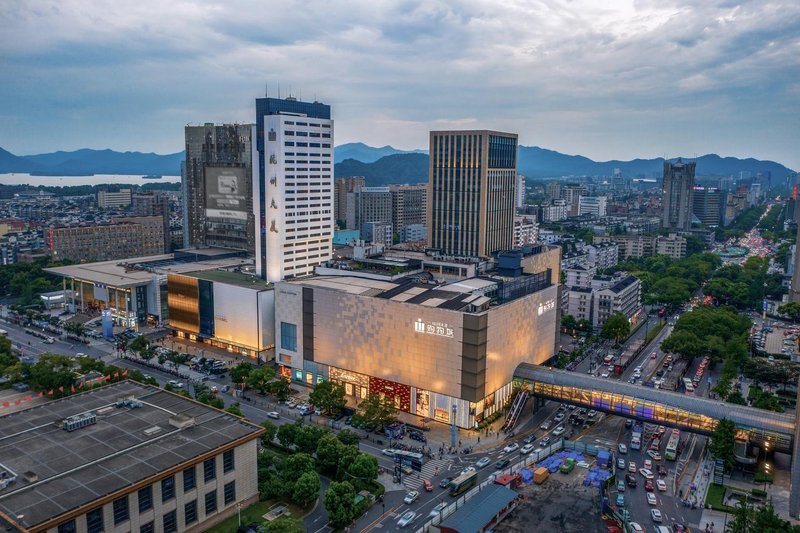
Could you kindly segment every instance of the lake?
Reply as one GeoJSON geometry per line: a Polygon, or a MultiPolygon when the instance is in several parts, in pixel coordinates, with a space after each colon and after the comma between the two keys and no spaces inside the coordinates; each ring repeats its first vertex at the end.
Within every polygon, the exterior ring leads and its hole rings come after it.
{"type": "Polygon", "coordinates": [[[68,186],[114,184],[121,184],[144,185],[150,183],[171,183],[180,182],[180,176],[164,176],[160,179],[143,179],[142,175],[104,175],[82,176],[33,176],[23,173],[8,173],[6,174],[0,174],[0,184],[7,185],[20,185],[22,184],[34,186],[42,185],[47,186],[68,186]]]}

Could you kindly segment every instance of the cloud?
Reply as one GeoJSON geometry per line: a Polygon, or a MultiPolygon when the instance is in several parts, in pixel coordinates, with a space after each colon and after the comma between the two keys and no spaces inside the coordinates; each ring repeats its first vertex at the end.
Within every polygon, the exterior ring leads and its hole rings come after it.
{"type": "Polygon", "coordinates": [[[490,0],[377,2],[371,1],[180,1],[41,0],[0,5],[0,62],[6,82],[0,88],[0,146],[21,153],[90,146],[168,152],[181,149],[184,124],[211,121],[253,121],[254,97],[277,90],[333,104],[337,143],[360,140],[376,145],[392,144],[404,148],[426,147],[428,130],[443,126],[506,129],[520,133],[520,141],[602,159],[713,151],[773,159],[800,169],[796,146],[800,105],[796,79],[800,65],[800,6],[796,2],[652,0],[551,0],[508,1],[500,5],[490,0]]]}

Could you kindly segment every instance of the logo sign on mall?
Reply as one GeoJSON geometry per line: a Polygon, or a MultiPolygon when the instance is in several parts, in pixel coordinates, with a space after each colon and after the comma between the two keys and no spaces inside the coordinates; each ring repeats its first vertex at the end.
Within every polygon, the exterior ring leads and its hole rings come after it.
{"type": "Polygon", "coordinates": [[[539,317],[540,316],[549,311],[555,309],[556,303],[554,299],[552,299],[539,304],[537,313],[539,317]]]}
{"type": "Polygon", "coordinates": [[[417,319],[414,324],[415,332],[422,333],[450,338],[454,337],[454,329],[447,324],[439,322],[425,322],[421,319],[417,319]]]}

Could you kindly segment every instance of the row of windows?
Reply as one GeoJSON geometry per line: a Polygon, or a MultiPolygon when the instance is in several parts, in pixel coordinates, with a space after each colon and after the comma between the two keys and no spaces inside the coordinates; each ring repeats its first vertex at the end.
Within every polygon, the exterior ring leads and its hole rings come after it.
{"type": "Polygon", "coordinates": [[[283,124],[286,125],[295,125],[299,126],[318,127],[330,129],[330,124],[325,123],[319,124],[321,123],[312,123],[300,122],[288,121],[284,121],[283,124]]]}
{"type": "Polygon", "coordinates": [[[310,142],[312,143],[301,142],[285,141],[283,146],[311,147],[309,148],[329,148],[332,146],[328,143],[321,143],[323,144],[318,143],[310,142]]]}

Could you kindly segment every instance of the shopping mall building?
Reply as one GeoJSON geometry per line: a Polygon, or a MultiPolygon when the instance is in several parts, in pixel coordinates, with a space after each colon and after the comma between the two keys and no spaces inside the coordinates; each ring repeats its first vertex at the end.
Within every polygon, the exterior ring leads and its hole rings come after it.
{"type": "Polygon", "coordinates": [[[275,357],[285,377],[310,386],[324,379],[343,384],[347,395],[360,400],[373,393],[391,396],[402,411],[450,424],[455,406],[455,424],[468,429],[503,406],[511,396],[513,372],[520,362],[542,364],[553,356],[556,346],[558,315],[559,248],[539,246],[525,253],[518,251],[501,254],[498,268],[482,275],[448,283],[436,283],[424,276],[411,276],[397,280],[382,279],[357,271],[342,270],[341,275],[325,275],[275,283],[275,357]]]}

